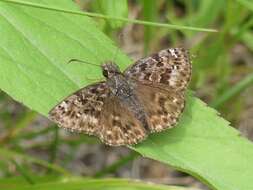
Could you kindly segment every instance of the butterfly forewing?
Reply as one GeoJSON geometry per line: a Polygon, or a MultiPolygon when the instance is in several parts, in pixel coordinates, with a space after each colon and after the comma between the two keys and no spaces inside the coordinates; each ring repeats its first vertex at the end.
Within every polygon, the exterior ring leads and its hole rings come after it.
{"type": "Polygon", "coordinates": [[[183,48],[169,48],[161,51],[146,58],[141,59],[124,71],[127,78],[132,78],[138,81],[142,81],[144,83],[159,86],[166,89],[171,88],[178,90],[184,90],[187,86],[190,80],[191,74],[191,66],[189,58],[189,52],[183,48]]]}
{"type": "Polygon", "coordinates": [[[129,145],[137,143],[145,138],[147,134],[145,130],[142,126],[142,123],[136,119],[132,113],[120,102],[118,98],[114,96],[110,96],[109,90],[104,82],[88,86],[78,91],[64,100],[49,112],[50,119],[57,123],[61,127],[77,132],[83,132],[90,135],[94,135],[99,137],[104,143],[112,146],[129,145]]]}

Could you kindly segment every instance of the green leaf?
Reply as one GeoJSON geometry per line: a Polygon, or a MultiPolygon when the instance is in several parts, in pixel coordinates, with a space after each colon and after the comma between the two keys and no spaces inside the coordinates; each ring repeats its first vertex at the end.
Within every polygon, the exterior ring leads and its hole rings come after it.
{"type": "MultiPolygon", "coordinates": [[[[95,24],[88,18],[84,16],[76,16],[58,13],[53,11],[42,10],[35,8],[18,6],[13,4],[1,3],[0,12],[1,16],[0,21],[1,26],[0,30],[2,39],[0,43],[1,74],[0,87],[15,99],[23,103],[32,109],[46,115],[53,106],[69,93],[88,84],[87,78],[92,77],[97,79],[101,78],[100,68],[95,67],[88,65],[84,65],[77,63],[69,65],[67,63],[70,59],[75,58],[99,64],[106,60],[110,60],[116,52],[116,48],[108,38],[107,38],[97,29],[95,24]],[[79,26],[84,23],[84,27],[79,26]]],[[[116,60],[124,67],[129,63],[129,59],[125,55],[118,53],[116,60]]],[[[71,9],[78,9],[72,2],[64,1],[58,5],[71,9]]],[[[50,5],[54,4],[58,4],[58,0],[50,1],[50,5]]]]}
{"type": "MultiPolygon", "coordinates": [[[[85,64],[67,64],[68,60],[75,58],[98,64],[111,59],[116,52],[116,48],[110,40],[97,28],[95,23],[88,17],[63,13],[54,11],[22,6],[0,2],[0,33],[1,37],[0,46],[0,88],[6,92],[16,100],[44,115],[56,104],[71,93],[92,82],[86,78],[96,78],[100,81],[101,75],[100,68],[85,64]]],[[[238,132],[229,126],[228,122],[219,117],[215,111],[190,94],[187,99],[186,109],[177,127],[162,133],[152,135],[143,143],[131,148],[145,156],[162,162],[193,175],[212,188],[226,190],[237,189],[235,190],[253,189],[253,183],[251,179],[253,175],[253,147],[251,143],[240,136],[238,132]]],[[[55,0],[45,1],[29,0],[36,3],[42,2],[46,5],[72,10],[78,10],[75,4],[68,0],[59,1],[55,0]]],[[[131,63],[128,57],[119,51],[115,60],[122,69],[131,63]]]]}

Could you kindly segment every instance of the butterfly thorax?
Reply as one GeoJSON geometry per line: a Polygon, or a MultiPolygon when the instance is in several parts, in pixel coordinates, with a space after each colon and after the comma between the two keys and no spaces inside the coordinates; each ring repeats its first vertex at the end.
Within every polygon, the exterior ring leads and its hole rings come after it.
{"type": "Polygon", "coordinates": [[[120,98],[127,98],[133,95],[133,88],[131,83],[125,77],[120,71],[118,66],[115,64],[111,62],[105,63],[107,64],[102,65],[103,73],[104,77],[108,80],[106,82],[112,94],[119,97],[120,98]]]}
{"type": "Polygon", "coordinates": [[[111,94],[111,96],[113,96],[117,97],[124,106],[128,108],[143,125],[144,128],[148,129],[146,116],[145,113],[144,109],[142,105],[135,94],[134,93],[134,82],[126,78],[124,74],[120,72],[119,67],[115,64],[111,62],[103,65],[102,64],[103,74],[106,78],[106,83],[110,90],[111,94]]]}

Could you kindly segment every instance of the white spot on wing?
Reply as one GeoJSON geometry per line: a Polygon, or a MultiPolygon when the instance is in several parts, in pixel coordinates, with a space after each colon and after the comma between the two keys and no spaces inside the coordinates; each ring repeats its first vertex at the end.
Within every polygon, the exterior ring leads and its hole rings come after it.
{"type": "Polygon", "coordinates": [[[175,98],[173,99],[173,103],[175,103],[179,100],[176,98],[175,98]]]}
{"type": "Polygon", "coordinates": [[[162,130],[163,129],[162,125],[156,125],[156,129],[158,130],[162,130]]]}
{"type": "Polygon", "coordinates": [[[170,52],[173,57],[177,58],[177,54],[176,56],[175,51],[174,49],[169,49],[170,52]]]}
{"type": "Polygon", "coordinates": [[[112,116],[114,120],[120,121],[118,120],[120,120],[119,116],[112,116]]]}
{"type": "Polygon", "coordinates": [[[67,111],[68,104],[64,101],[59,105],[65,110],[63,111],[67,111]]]}
{"type": "Polygon", "coordinates": [[[84,115],[83,118],[84,121],[88,121],[86,122],[89,123],[94,124],[94,125],[98,123],[97,117],[96,119],[95,117],[88,115],[84,115]]]}

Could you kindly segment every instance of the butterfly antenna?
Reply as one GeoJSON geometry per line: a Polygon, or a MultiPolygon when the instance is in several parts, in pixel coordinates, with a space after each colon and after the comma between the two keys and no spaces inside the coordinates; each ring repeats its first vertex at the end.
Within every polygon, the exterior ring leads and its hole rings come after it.
{"type": "Polygon", "coordinates": [[[99,67],[101,67],[101,65],[96,64],[89,62],[77,59],[70,59],[68,62],[68,64],[74,62],[78,62],[88,64],[99,67]]]}
{"type": "Polygon", "coordinates": [[[100,79],[96,78],[92,78],[88,76],[84,76],[84,77],[87,81],[94,82],[102,81],[104,79],[102,78],[98,78],[100,79]]]}

